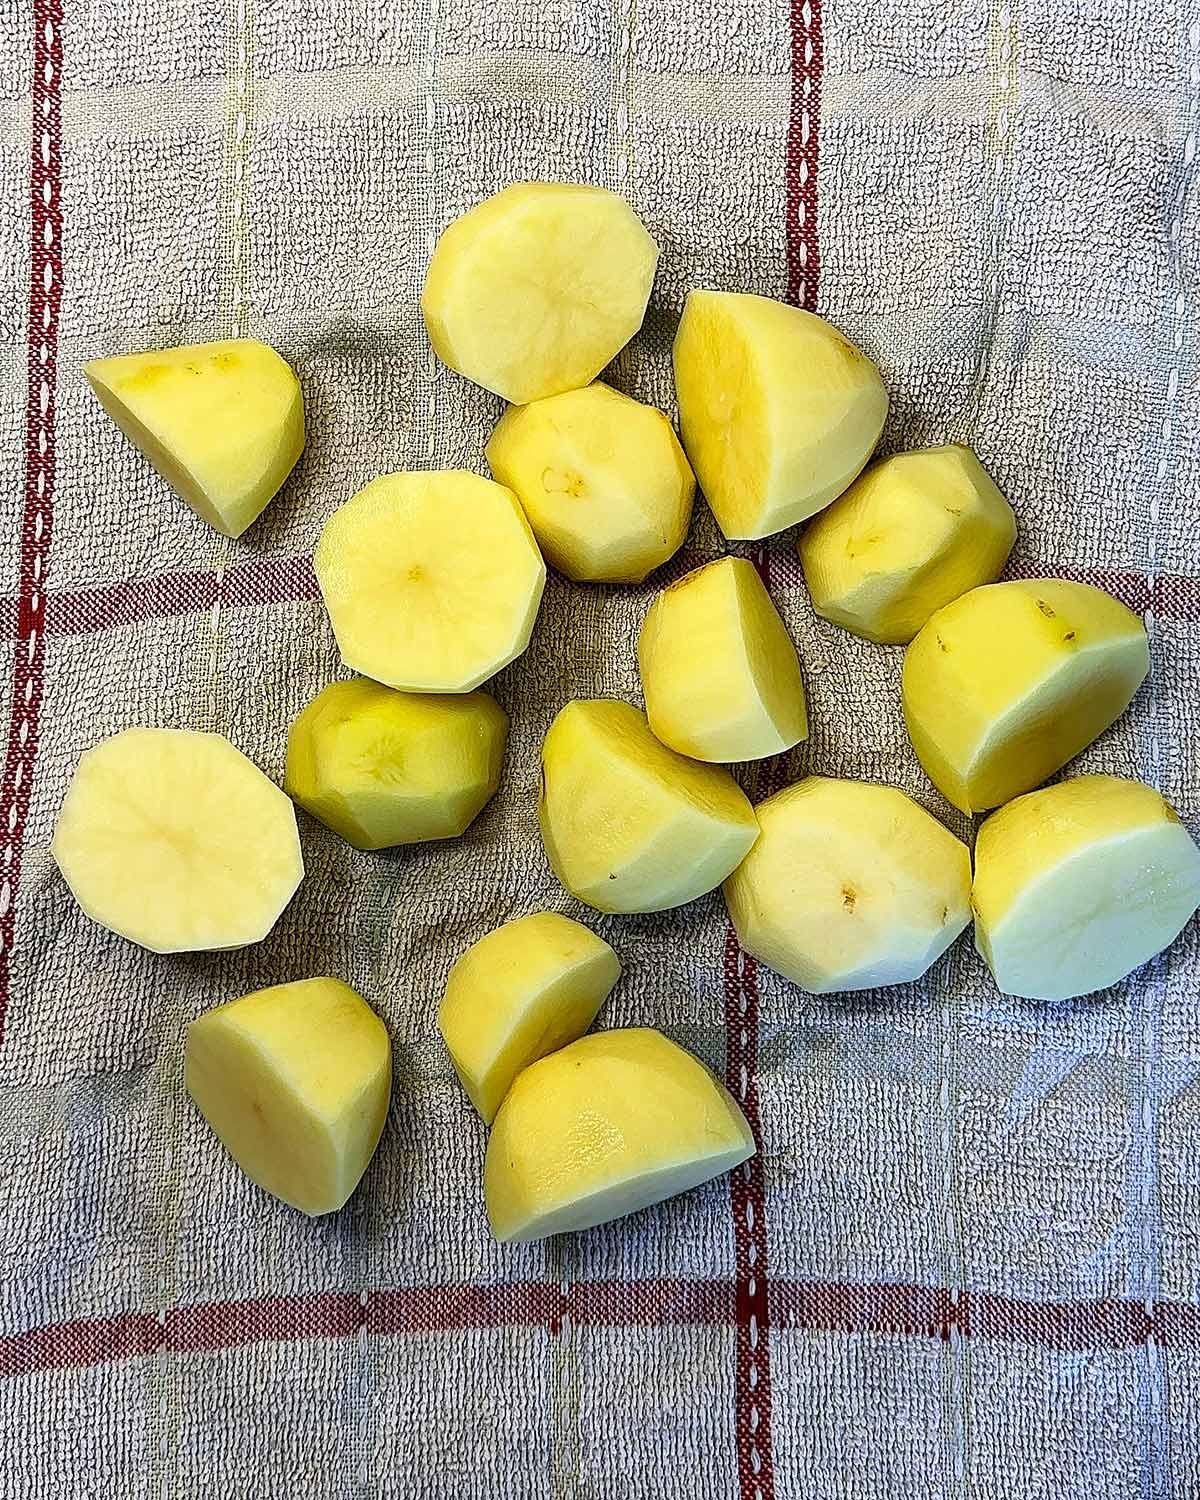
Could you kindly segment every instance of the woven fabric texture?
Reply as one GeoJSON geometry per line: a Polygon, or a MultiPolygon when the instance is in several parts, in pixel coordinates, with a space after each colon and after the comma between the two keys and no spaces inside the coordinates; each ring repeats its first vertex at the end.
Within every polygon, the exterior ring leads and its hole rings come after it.
{"type": "MultiPolygon", "coordinates": [[[[494,924],[544,906],[586,916],[554,882],[536,832],[538,745],[557,708],[574,696],[639,697],[633,640],[655,585],[725,548],[703,504],[682,557],[642,588],[600,589],[551,578],[530,651],[493,684],[514,724],[501,794],[457,843],[362,855],[302,819],[307,879],[270,939],[246,952],[156,959],[86,921],[48,854],[54,819],[77,756],[101,736],[139,722],[219,730],[279,780],[289,719],[342,668],[309,563],[323,518],[373,476],[405,467],[477,468],[501,403],[434,362],[416,302],[438,231],[488,192],[525,177],[597,182],[626,194],[664,252],[646,326],[610,372],[618,387],[673,411],[669,342],[690,287],[756,290],[822,312],[879,360],[893,396],[885,449],[957,440],[973,444],[1019,514],[1012,574],[1089,578],[1145,613],[1154,667],[1131,710],[1079,763],[1153,781],[1200,833],[1200,389],[1196,291],[1200,9],[1195,0],[731,0],[341,0],[8,0],[0,6],[0,737],[0,1433],[0,1500],[175,1500],[209,1494],[316,1499],[936,1500],[1149,1500],[1200,1495],[1200,1043],[1200,928],[1102,999],[1052,1008],[1000,999],[966,938],[918,985],[865,996],[810,998],[739,953],[718,894],[659,917],[592,920],[626,963],[602,1024],[655,1024],[708,1060],[745,1102],[762,1145],[750,1168],[624,1223],[527,1247],[497,1247],[481,1207],[482,1135],[435,1030],[435,1006],[451,960],[494,924]],[[184,1096],[181,1048],[190,1018],[249,989],[317,972],[344,977],[385,1017],[396,1050],[395,1100],[377,1157],[346,1211],[308,1222],[249,1185],[184,1096]],[[238,334],[261,336],[293,363],[305,389],[310,442],[286,489],[240,542],[220,539],[179,504],[106,418],[80,375],[86,357],[238,334]]],[[[751,548],[803,655],[813,730],[807,746],[744,779],[753,795],[812,769],[901,785],[963,835],[970,830],[921,775],[899,717],[899,651],[864,644],[813,616],[787,535],[751,548]]]]}

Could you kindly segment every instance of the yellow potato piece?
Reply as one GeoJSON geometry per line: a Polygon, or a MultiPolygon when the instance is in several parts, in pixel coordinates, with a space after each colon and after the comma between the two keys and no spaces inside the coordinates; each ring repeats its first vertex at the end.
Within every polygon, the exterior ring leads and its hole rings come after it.
{"type": "Polygon", "coordinates": [[[437,240],[420,303],[434,352],[451,368],[517,405],[585,386],[608,364],[642,324],[659,251],[626,201],[599,187],[528,181],[506,187],[451,223],[437,240]]]}
{"type": "Polygon", "coordinates": [[[971,589],[994,580],[1002,570],[1015,539],[1016,523],[1010,506],[969,447],[952,445],[898,454],[870,467],[844,494],[812,521],[799,542],[799,552],[814,608],[821,616],[867,639],[885,644],[908,643],[934,612],[971,589]]]}
{"type": "Polygon", "coordinates": [[[1147,640],[1141,620],[1113,597],[1090,585],[1053,579],[1015,581],[979,587],[935,613],[907,649],[903,672],[903,703],[910,740],[929,777],[952,804],[967,813],[989,809],[1040,784],[1088,745],[1124,711],[1150,667],[1147,640]]]}
{"type": "Polygon", "coordinates": [[[375,480],[337,510],[324,527],[313,558],[316,574],[345,665],[385,685],[413,692],[458,693],[471,691],[521,654],[527,646],[542,597],[545,566],[516,498],[505,487],[463,470],[395,473],[375,480]]]}
{"type": "Polygon", "coordinates": [[[784,752],[807,737],[806,705],[797,651],[754,566],[745,559],[725,558],[690,573],[658,595],[647,614],[640,633],[638,655],[648,723],[659,740],[680,753],[707,762],[732,762],[756,759],[784,752]]]}
{"type": "Polygon", "coordinates": [[[301,806],[357,848],[370,850],[459,836],[497,790],[509,726],[507,713],[484,691],[461,695],[407,695],[364,679],[329,684],[299,715],[289,730],[285,790],[301,806]]]}
{"type": "Polygon", "coordinates": [[[760,538],[776,533],[822,509],[846,489],[865,465],[882,431],[888,408],[886,391],[875,365],[826,321],[794,307],[756,295],[694,290],[687,299],[673,350],[683,446],[723,533],[730,538],[760,538]]]}
{"type": "Polygon", "coordinates": [[[715,888],[742,861],[758,834],[752,806],[727,771],[688,760],[662,745],[652,734],[643,714],[627,703],[610,700],[582,700],[564,706],[552,724],[543,745],[540,818],[543,841],[552,866],[561,883],[579,899],[604,912],[649,912],[682,905],[715,888]]]}
{"type": "Polygon", "coordinates": [[[752,1132],[734,1098],[702,1063],[655,1030],[638,1028],[590,1034],[521,1071],[499,1110],[489,1140],[485,1168],[485,1199],[494,1234],[500,1241],[526,1241],[590,1227],[638,1211],[725,1173],[755,1154],[752,1132]]]}
{"type": "Polygon", "coordinates": [[[258,942],[268,934],[304,876],[294,810],[288,798],[223,736],[160,728],[134,728],[108,738],[82,756],[60,811],[52,845],[52,854],[81,908],[95,921],[143,947],[161,953],[231,948],[258,942]]]}
{"type": "Polygon", "coordinates": [[[1056,1002],[1088,994],[1114,985],[1172,943],[1200,906],[1200,851],[1172,808],[1157,791],[1139,782],[1103,775],[1073,778],[1016,799],[984,822],[977,838],[973,900],[978,948],[1004,994],[1056,1002]]]}
{"type": "Polygon", "coordinates": [[[673,430],[664,413],[629,398],[598,381],[586,387],[507,410],[487,445],[487,459],[495,477],[516,493],[546,559],[567,577],[579,581],[638,582],[682,545],[690,520],[696,482],[673,430]]]}
{"type": "Polygon", "coordinates": [[[582,924],[552,912],[540,912],[509,922],[485,935],[458,959],[450,973],[438,1015],[438,1024],[463,1087],[486,1124],[491,1123],[514,1078],[523,1068],[580,1037],[587,1030],[620,975],[622,967],[611,947],[582,924]]]}
{"type": "Polygon", "coordinates": [[[919,979],[969,924],[971,869],[968,849],[924,809],[896,788],[810,776],[767,799],[756,809],[762,833],[750,854],[724,885],[728,910],[744,950],[812,993],[855,991],[919,979]]]}
{"type": "Polygon", "coordinates": [[[207,523],[230,538],[240,536],[273,498],[298,460],[305,441],[303,403],[299,384],[291,368],[272,348],[250,338],[92,360],[84,366],[85,375],[108,414],[182,499],[207,523]]]}
{"type": "Polygon", "coordinates": [[[391,1084],[391,1046],[384,1024],[353,989],[336,979],[322,977],[265,988],[207,1012],[188,1026],[184,1075],[189,1094],[234,1160],[259,1187],[310,1216],[324,1214],[342,1207],[358,1184],[376,1149],[388,1112],[391,1084]]]}

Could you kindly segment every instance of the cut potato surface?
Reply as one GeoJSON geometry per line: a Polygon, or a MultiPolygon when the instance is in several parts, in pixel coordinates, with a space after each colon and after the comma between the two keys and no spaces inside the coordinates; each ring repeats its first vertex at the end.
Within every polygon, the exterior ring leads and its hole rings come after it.
{"type": "Polygon", "coordinates": [[[977,840],[974,894],[977,946],[1004,994],[1055,1002],[1089,994],[1118,982],[1172,943],[1200,906],[1200,851],[1170,805],[1155,790],[1141,783],[1102,774],[1070,779],[1016,799],[984,822],[977,840]]]}
{"type": "Polygon", "coordinates": [[[273,349],[253,339],[241,339],[94,360],[84,365],[85,374],[105,410],[172,488],[206,522],[225,535],[236,538],[254,521],[286,480],[305,445],[302,393],[293,371],[273,349]]]}
{"type": "Polygon", "coordinates": [[[656,737],[677,752],[706,762],[732,762],[756,759],[784,752],[807,737],[806,705],[797,651],[754,566],[743,558],[725,558],[690,573],[658,595],[647,614],[640,633],[638,655],[648,721],[656,737]]]}
{"type": "Polygon", "coordinates": [[[405,694],[364,679],[329,684],[300,714],[289,731],[285,790],[296,802],[358,849],[377,849],[462,835],[499,786],[508,728],[508,716],[489,694],[481,691],[459,695],[405,694]]]}
{"type": "Polygon", "coordinates": [[[904,711],[910,739],[929,777],[951,803],[966,813],[987,810],[1035,787],[1084,749],[1125,710],[1149,669],[1148,643],[1142,621],[1112,596],[1090,585],[1054,579],[1009,581],[975,589],[934,614],[908,648],[903,669],[904,711]]]}
{"type": "Polygon", "coordinates": [[[1001,571],[1015,540],[1016,526],[1012,509],[969,447],[953,445],[895,455],[869,468],[846,492],[809,524],[798,545],[815,612],[862,637],[884,644],[908,643],[934,612],[971,589],[993,581],[1001,571]]]}
{"type": "Polygon", "coordinates": [[[79,904],[91,919],[150,950],[161,953],[231,948],[257,942],[268,934],[304,876],[294,810],[288,798],[222,735],[168,729],[135,728],[116,734],[82,755],[59,815],[52,846],[52,854],[79,904]]]}
{"type": "Polygon", "coordinates": [[[642,325],[659,251],[625,200],[599,187],[530,181],[509,186],[453,221],[438,238],[420,303],[434,351],[449,367],[517,405],[588,385],[642,325]]]}
{"type": "Polygon", "coordinates": [[[629,704],[609,699],[571,702],[559,712],[546,737],[542,757],[541,831],[550,862],[561,883],[581,900],[604,912],[649,912],[681,905],[715,888],[742,861],[759,830],[750,803],[727,771],[688,760],[662,745],[651,732],[644,715],[629,704]]]}
{"type": "Polygon", "coordinates": [[[313,557],[316,574],[345,665],[386,685],[413,692],[456,693],[473,690],[526,650],[546,580],[544,563],[517,500],[507,488],[463,470],[397,473],[377,479],[337,510],[326,524],[313,557]]]}
{"type": "Polygon", "coordinates": [[[727,1172],[755,1154],[754,1138],[745,1117],[729,1092],[701,1062],[654,1030],[638,1028],[591,1034],[531,1065],[518,1075],[499,1111],[487,1147],[484,1191],[493,1232],[500,1241],[525,1241],[587,1228],[637,1211],[727,1172]]]}
{"type": "Polygon", "coordinates": [[[491,1123],[514,1078],[523,1068],[580,1037],[588,1029],[622,971],[618,958],[609,945],[583,925],[557,913],[541,912],[509,922],[484,936],[460,957],[451,971],[439,1010],[438,1024],[462,1084],[485,1123],[491,1123]]]}
{"type": "Polygon", "coordinates": [[[687,300],[673,349],[683,446],[723,533],[730,538],[760,538],[776,533],[822,509],[847,488],[864,466],[877,442],[887,414],[887,394],[875,365],[832,326],[815,315],[763,296],[694,290],[687,300]]]}
{"type": "Polygon", "coordinates": [[[355,990],[335,978],[314,978],[257,991],[204,1014],[188,1027],[184,1074],[188,1092],[227,1150],[252,1181],[286,1203],[314,1217],[342,1207],[356,1187],[375,1150],[387,1116],[391,1085],[391,1045],[384,1025],[355,990]]]}
{"type": "Polygon", "coordinates": [[[487,459],[495,477],[515,492],[546,558],[565,576],[578,581],[637,582],[668,559],[684,541],[691,517],[695,480],[670,423],[661,411],[633,400],[597,381],[586,387],[508,410],[487,444],[487,459]]]}
{"type": "Polygon", "coordinates": [[[812,993],[851,991],[908,982],[920,978],[966,927],[970,919],[971,864],[968,849],[923,808],[897,789],[859,782],[810,777],[768,798],[756,809],[762,833],[752,852],[724,885],[728,910],[744,950],[812,993]]]}

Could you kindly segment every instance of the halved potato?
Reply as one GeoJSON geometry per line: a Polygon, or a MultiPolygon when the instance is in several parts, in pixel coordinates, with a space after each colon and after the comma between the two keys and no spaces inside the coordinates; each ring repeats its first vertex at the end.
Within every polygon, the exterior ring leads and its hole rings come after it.
{"type": "Polygon", "coordinates": [[[481,691],[460,695],[404,694],[365,679],[330,683],[299,715],[289,730],[285,790],[297,803],[357,848],[371,850],[461,835],[498,788],[508,730],[508,716],[490,695],[481,691]]]}
{"type": "Polygon", "coordinates": [[[554,871],[564,886],[581,900],[604,912],[648,912],[681,905],[715,888],[744,857],[759,832],[750,803],[727,771],[688,760],[662,745],[652,733],[643,714],[629,704],[612,700],[583,700],[565,705],[552,724],[543,745],[540,820],[543,840],[554,871]]]}
{"type": "Polygon", "coordinates": [[[106,411],[173,489],[206,522],[225,535],[236,538],[256,519],[287,478],[305,445],[303,402],[296,374],[274,350],[254,339],[239,339],[93,360],[84,365],[85,375],[106,411]]]}
{"type": "Polygon", "coordinates": [[[255,943],[267,936],[294,893],[304,873],[294,809],[286,796],[222,735],[160,728],[133,728],[106,739],[82,755],[59,814],[51,851],[76,900],[89,917],[129,940],[160,953],[231,948],[255,943]]]}
{"type": "Polygon", "coordinates": [[[907,643],[936,610],[968,591],[997,578],[1015,541],[1016,525],[1012,509],[971,450],[958,444],[894,455],[867,469],[839,499],[811,521],[800,540],[799,553],[816,613],[865,638],[882,643],[907,643]]]}
{"type": "Polygon", "coordinates": [[[482,937],[454,963],[439,1009],[438,1024],[463,1087],[486,1124],[491,1123],[514,1078],[523,1068],[584,1034],[622,972],[620,963],[610,945],[583,925],[555,912],[539,912],[505,924],[482,937]]]}
{"type": "Polygon", "coordinates": [[[854,991],[919,979],[964,929],[970,920],[971,865],[968,849],[924,809],[897,788],[811,776],[766,799],[756,810],[762,834],[750,854],[725,883],[726,902],[743,949],[812,993],[854,991]]]}
{"type": "Polygon", "coordinates": [[[934,785],[960,810],[970,813],[992,808],[1038,785],[1086,747],[1125,710],[1150,667],[1147,637],[1141,620],[1111,595],[1085,584],[1055,579],[1013,581],[979,587],[935,613],[907,649],[902,677],[905,719],[914,749],[934,785]]]}
{"type": "Polygon", "coordinates": [[[649,726],[663,743],[682,754],[708,762],[738,762],[779,754],[807,737],[806,705],[797,651],[754,566],[744,559],[730,557],[708,564],[666,588],[656,598],[644,620],[637,650],[649,726]]]}
{"type": "Polygon", "coordinates": [[[827,322],[812,314],[762,296],[705,290],[689,294],[673,348],[682,444],[723,533],[730,538],[761,538],[780,531],[822,509],[846,489],[865,465],[880,436],[887,413],[887,395],[876,366],[827,322]]]}
{"type": "Polygon", "coordinates": [[[588,385],[641,327],[654,276],[659,250],[625,200],[600,187],[542,182],[512,184],[453,221],[441,234],[430,262],[420,305],[435,352],[449,367],[517,405],[588,385]]]}
{"type": "Polygon", "coordinates": [[[487,458],[495,477],[515,492],[545,556],[563,575],[578,581],[637,582],[668,559],[685,540],[696,483],[672,427],[665,415],[596,381],[586,387],[507,410],[487,445],[487,458]]]}
{"type": "Polygon", "coordinates": [[[505,487],[463,470],[396,473],[375,480],[337,510],[324,527],[313,558],[316,574],[345,665],[385,685],[413,692],[456,693],[472,691],[525,650],[537,615],[545,582],[545,565],[515,496],[505,487]]]}
{"type": "Polygon", "coordinates": [[[205,1013],[188,1027],[185,1056],[185,1081],[189,1094],[238,1165],[260,1188],[313,1217],[341,1208],[353,1192],[376,1149],[388,1112],[391,1084],[391,1049],[386,1027],[353,989],[335,978],[313,978],[257,991],[205,1013]]]}
{"type": "Polygon", "coordinates": [[[489,1140],[485,1168],[485,1197],[494,1234],[500,1241],[524,1241],[591,1227],[657,1203],[727,1172],[755,1154],[753,1134],[733,1097],[702,1063],[654,1029],[637,1028],[591,1034],[531,1065],[518,1075],[501,1106],[489,1140]]]}
{"type": "Polygon", "coordinates": [[[1118,982],[1172,943],[1200,906],[1200,851],[1172,808],[1157,791],[1141,783],[1103,774],[1070,779],[1018,798],[986,820],[978,834],[973,898],[977,945],[1003,993],[1026,998],[1058,1001],[1088,994],[1118,982]]]}

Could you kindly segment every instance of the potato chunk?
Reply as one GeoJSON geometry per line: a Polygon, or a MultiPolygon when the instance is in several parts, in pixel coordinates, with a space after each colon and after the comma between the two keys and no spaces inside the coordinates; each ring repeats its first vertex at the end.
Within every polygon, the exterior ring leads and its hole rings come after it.
{"type": "Polygon", "coordinates": [[[485,1195],[493,1232],[500,1241],[525,1241],[587,1228],[637,1211],[725,1173],[754,1155],[755,1145],[748,1123],[732,1096],[702,1063],[654,1029],[636,1028],[591,1034],[531,1065],[518,1075],[498,1113],[488,1145],[485,1168],[485,1195]]]}
{"type": "Polygon", "coordinates": [[[299,714],[289,731],[285,790],[301,806],[357,848],[370,850],[459,836],[498,789],[509,723],[507,713],[484,691],[460,695],[404,694],[364,679],[331,683],[299,714]]]}
{"type": "Polygon", "coordinates": [[[586,385],[597,376],[642,325],[659,251],[625,200],[600,187],[543,182],[513,183],[453,221],[439,237],[428,270],[420,305],[435,352],[451,368],[518,406],[586,385]]]}
{"type": "Polygon", "coordinates": [[[684,541],[691,516],[695,480],[669,421],[658,409],[636,402],[598,381],[586,387],[508,410],[487,444],[487,459],[495,477],[515,492],[545,556],[563,575],[577,581],[637,582],[668,559],[684,541]]]}
{"type": "Polygon", "coordinates": [[[272,348],[250,338],[91,360],[84,367],[85,375],[106,411],[179,496],[207,523],[228,537],[240,537],[273,498],[293,468],[304,446],[304,413],[300,386],[292,370],[272,348]]]}
{"type": "Polygon", "coordinates": [[[583,925],[555,912],[540,912],[509,922],[483,936],[457,960],[449,976],[437,1020],[461,1083],[486,1124],[491,1123],[514,1078],[523,1068],[578,1038],[587,1030],[622,971],[613,948],[583,925]]]}
{"type": "Polygon", "coordinates": [[[314,1217],[342,1207],[358,1184],[376,1148],[388,1113],[391,1083],[391,1050],[385,1026],[355,991],[335,978],[315,978],[262,989],[205,1013],[188,1027],[184,1074],[188,1092],[227,1150],[253,1182],[288,1204],[314,1217]]]}
{"type": "Polygon", "coordinates": [[[662,745],[651,732],[643,714],[629,704],[610,700],[585,700],[567,704],[552,723],[543,746],[540,817],[543,840],[555,874],[569,891],[598,910],[609,912],[647,912],[679,906],[715,888],[745,856],[758,834],[752,806],[727,771],[688,760],[662,745]]]}

